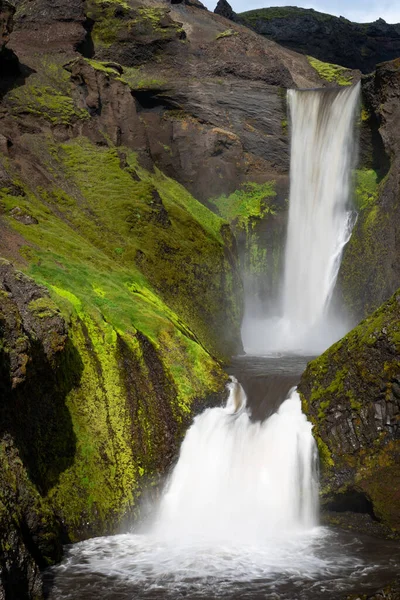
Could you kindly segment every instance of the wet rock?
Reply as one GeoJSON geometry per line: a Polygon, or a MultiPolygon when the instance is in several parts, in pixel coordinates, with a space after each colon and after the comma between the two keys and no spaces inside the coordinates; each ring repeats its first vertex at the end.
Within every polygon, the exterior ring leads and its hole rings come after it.
{"type": "Polygon", "coordinates": [[[341,498],[344,509],[351,510],[348,493],[362,494],[371,506],[370,513],[388,529],[392,535],[400,535],[400,400],[392,392],[394,380],[398,377],[398,368],[400,353],[400,292],[397,292],[390,300],[316,360],[309,363],[298,387],[303,399],[303,407],[314,424],[314,431],[319,447],[323,469],[321,481],[323,493],[323,503],[328,506],[341,498]]]}

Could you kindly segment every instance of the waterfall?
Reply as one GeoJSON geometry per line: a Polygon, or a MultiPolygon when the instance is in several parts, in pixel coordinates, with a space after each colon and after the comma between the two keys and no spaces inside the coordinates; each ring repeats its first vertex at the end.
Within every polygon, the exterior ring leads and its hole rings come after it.
{"type": "Polygon", "coordinates": [[[296,531],[310,529],[317,523],[318,491],[316,468],[316,450],[310,424],[302,413],[299,395],[294,389],[277,412],[264,422],[252,423],[246,409],[246,396],[240,385],[234,378],[229,386],[230,392],[226,407],[209,409],[195,419],[183,442],[179,459],[162,500],[154,531],[161,538],[186,543],[200,541],[234,543],[262,542],[272,537],[281,538],[296,531]]]}
{"type": "Polygon", "coordinates": [[[243,328],[244,343],[249,352],[261,353],[266,350],[304,351],[311,353],[322,351],[346,332],[346,325],[340,317],[327,314],[339,270],[343,250],[350,237],[354,221],[354,214],[349,208],[350,179],[354,153],[354,122],[360,91],[360,84],[347,88],[319,90],[288,90],[288,100],[291,122],[291,148],[289,212],[283,285],[279,317],[266,319],[261,323],[248,315],[243,328]]]}

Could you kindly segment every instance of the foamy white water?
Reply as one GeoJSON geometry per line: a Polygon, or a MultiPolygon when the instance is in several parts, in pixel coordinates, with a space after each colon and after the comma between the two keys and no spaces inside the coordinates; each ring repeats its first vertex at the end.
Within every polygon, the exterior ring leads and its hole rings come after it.
{"type": "MultiPolygon", "coordinates": [[[[277,413],[263,423],[251,423],[246,410],[246,397],[239,383],[233,379],[226,407],[207,410],[195,419],[183,442],[179,459],[164,493],[155,520],[145,531],[93,539],[72,546],[62,564],[52,569],[51,578],[54,584],[49,597],[53,600],[91,600],[96,597],[143,600],[187,598],[279,598],[293,600],[300,590],[304,599],[326,598],[328,590],[335,599],[351,586],[354,578],[359,583],[371,570],[357,554],[363,546],[353,536],[343,537],[317,525],[318,495],[315,446],[310,425],[301,411],[300,399],[296,391],[292,391],[277,413]]],[[[391,548],[381,561],[386,565],[393,554],[391,548]]]]}
{"type": "Polygon", "coordinates": [[[275,318],[255,319],[248,313],[243,326],[244,344],[248,353],[263,353],[267,351],[302,351],[310,353],[322,351],[346,332],[347,325],[341,315],[332,316],[327,314],[339,270],[344,247],[350,238],[354,220],[354,214],[349,207],[350,178],[354,155],[354,119],[359,102],[360,84],[352,87],[332,90],[302,91],[288,89],[288,102],[291,118],[291,145],[289,213],[281,305],[275,318]]]}
{"type": "Polygon", "coordinates": [[[284,538],[296,532],[312,528],[317,524],[318,499],[318,487],[316,469],[316,447],[311,431],[312,427],[301,411],[301,403],[297,392],[293,391],[277,412],[263,423],[252,423],[246,410],[246,396],[239,383],[234,379],[230,385],[230,395],[226,407],[209,409],[196,418],[182,445],[179,460],[162,500],[154,531],[157,536],[180,542],[207,541],[238,544],[264,542],[271,538],[284,538]]]}

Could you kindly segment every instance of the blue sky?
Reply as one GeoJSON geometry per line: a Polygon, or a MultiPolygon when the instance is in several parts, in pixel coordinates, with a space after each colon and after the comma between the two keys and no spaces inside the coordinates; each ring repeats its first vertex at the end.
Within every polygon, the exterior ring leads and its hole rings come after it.
{"type": "MultiPolygon", "coordinates": [[[[304,2],[300,0],[296,2],[292,0],[232,0],[230,3],[234,11],[238,12],[270,6],[291,6],[295,5],[307,8],[313,8],[319,11],[339,16],[341,15],[351,20],[361,22],[372,22],[380,17],[389,23],[400,23],[400,0],[312,0],[304,2]]],[[[217,0],[202,0],[209,10],[214,10],[217,0]]]]}

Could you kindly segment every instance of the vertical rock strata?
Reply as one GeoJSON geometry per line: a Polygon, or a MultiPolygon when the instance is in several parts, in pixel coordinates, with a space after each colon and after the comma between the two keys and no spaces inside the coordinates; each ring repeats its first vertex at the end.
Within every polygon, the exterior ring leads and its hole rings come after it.
{"type": "Polygon", "coordinates": [[[320,357],[310,363],[302,377],[299,388],[303,401],[303,408],[314,424],[314,433],[318,443],[322,465],[321,480],[324,506],[338,510],[352,510],[366,512],[386,526],[394,534],[400,534],[400,371],[399,367],[400,347],[400,292],[396,292],[392,298],[320,357]]]}

